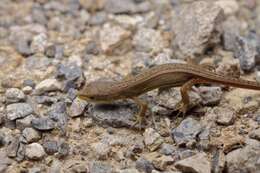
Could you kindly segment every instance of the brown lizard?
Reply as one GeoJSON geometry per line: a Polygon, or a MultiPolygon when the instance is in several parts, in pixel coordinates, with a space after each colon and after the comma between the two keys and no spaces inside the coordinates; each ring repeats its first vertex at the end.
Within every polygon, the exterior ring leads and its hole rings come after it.
{"type": "Polygon", "coordinates": [[[188,91],[191,90],[192,86],[196,84],[223,84],[229,86],[256,90],[260,90],[260,84],[255,82],[229,76],[225,76],[221,74],[216,73],[203,66],[199,65],[191,64],[163,64],[145,70],[138,74],[134,76],[129,76],[123,80],[114,82],[98,80],[88,84],[78,93],[78,97],[85,100],[92,102],[111,102],[115,100],[122,99],[131,99],[138,104],[140,108],[139,112],[137,116],[137,120],[140,124],[147,110],[147,103],[142,100],[138,98],[138,96],[151,90],[158,88],[181,87],[180,91],[182,96],[181,105],[179,110],[184,114],[186,113],[189,104],[189,100],[188,91]]]}

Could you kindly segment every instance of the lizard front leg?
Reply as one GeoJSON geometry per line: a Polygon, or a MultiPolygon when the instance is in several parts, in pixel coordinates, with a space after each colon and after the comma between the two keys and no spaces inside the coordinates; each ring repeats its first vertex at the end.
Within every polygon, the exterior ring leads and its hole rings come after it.
{"type": "Polygon", "coordinates": [[[136,115],[136,123],[133,125],[136,125],[138,123],[141,128],[141,126],[143,121],[148,107],[148,104],[142,100],[137,97],[133,97],[131,98],[139,107],[139,111],[136,115]]]}
{"type": "Polygon", "coordinates": [[[183,85],[182,86],[180,90],[182,99],[179,105],[179,108],[178,108],[181,114],[185,115],[188,109],[188,108],[190,101],[188,93],[192,88],[195,84],[210,83],[202,79],[198,78],[193,78],[195,79],[192,79],[187,82],[183,85]]]}

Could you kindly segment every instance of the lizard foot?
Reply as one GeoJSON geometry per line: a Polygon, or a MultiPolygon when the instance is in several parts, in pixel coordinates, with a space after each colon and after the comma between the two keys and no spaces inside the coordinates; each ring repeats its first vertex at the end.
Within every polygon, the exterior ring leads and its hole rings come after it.
{"type": "Polygon", "coordinates": [[[176,105],[176,110],[178,110],[179,111],[177,115],[177,117],[181,114],[183,115],[181,116],[185,116],[187,112],[189,107],[188,104],[186,104],[181,101],[176,105]]]}
{"type": "Polygon", "coordinates": [[[142,126],[144,121],[144,117],[139,115],[140,114],[136,114],[132,120],[134,121],[134,122],[132,126],[133,128],[137,126],[139,130],[142,130],[143,126],[142,126]]]}

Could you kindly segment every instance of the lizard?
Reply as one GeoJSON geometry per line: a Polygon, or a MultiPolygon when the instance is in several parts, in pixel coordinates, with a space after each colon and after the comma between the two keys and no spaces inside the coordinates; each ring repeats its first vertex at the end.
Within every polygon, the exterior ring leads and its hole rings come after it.
{"type": "Polygon", "coordinates": [[[139,111],[137,115],[136,114],[138,124],[141,124],[142,122],[148,107],[147,103],[139,98],[137,97],[149,91],[157,88],[161,88],[180,87],[181,99],[179,110],[182,114],[186,114],[190,102],[189,98],[188,93],[194,85],[199,84],[220,84],[228,86],[243,88],[247,89],[260,90],[260,84],[256,82],[243,79],[238,77],[226,76],[222,74],[217,73],[201,65],[190,63],[186,64],[178,63],[170,63],[155,66],[144,70],[137,74],[133,76],[128,76],[124,79],[120,81],[112,81],[98,80],[91,82],[83,87],[84,88],[77,93],[78,97],[89,102],[109,103],[116,100],[123,99],[132,99],[139,107],[139,111]]]}

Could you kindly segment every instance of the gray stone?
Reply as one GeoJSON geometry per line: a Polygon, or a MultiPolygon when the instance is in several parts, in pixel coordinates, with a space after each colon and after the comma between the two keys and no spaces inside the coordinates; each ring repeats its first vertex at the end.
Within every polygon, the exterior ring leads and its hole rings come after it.
{"type": "Polygon", "coordinates": [[[25,99],[25,94],[20,89],[16,88],[10,88],[8,89],[7,89],[5,94],[7,103],[14,103],[18,102],[26,100],[25,99]]]}
{"type": "Polygon", "coordinates": [[[63,158],[67,156],[69,154],[70,148],[68,143],[62,142],[61,142],[58,147],[58,155],[56,155],[60,158],[63,158]]]}
{"type": "Polygon", "coordinates": [[[257,54],[256,47],[256,45],[251,42],[250,41],[249,39],[238,36],[237,38],[236,36],[236,48],[234,51],[234,53],[235,57],[239,59],[241,69],[245,71],[251,71],[255,66],[255,58],[257,54]]]}
{"type": "Polygon", "coordinates": [[[30,44],[32,40],[32,36],[31,33],[27,32],[21,32],[14,34],[10,36],[13,41],[15,44],[16,50],[23,55],[27,56],[32,54],[31,47],[30,49],[30,44]]]}
{"type": "Polygon", "coordinates": [[[223,22],[223,41],[224,47],[226,50],[233,51],[236,49],[236,37],[239,35],[240,31],[240,25],[241,23],[236,17],[232,16],[228,18],[223,22]]]}
{"type": "Polygon", "coordinates": [[[105,9],[107,12],[116,14],[121,13],[130,13],[145,12],[149,11],[151,7],[150,8],[150,3],[149,3],[145,1],[141,3],[136,4],[135,1],[131,0],[123,0],[119,1],[115,0],[107,0],[105,5],[105,9]]]}
{"type": "Polygon", "coordinates": [[[114,171],[113,167],[110,165],[109,165],[106,163],[98,161],[95,161],[91,163],[89,167],[89,172],[94,173],[113,173],[114,171]]]}
{"type": "Polygon", "coordinates": [[[175,163],[175,167],[181,171],[184,172],[201,173],[210,173],[211,171],[211,165],[209,160],[208,159],[206,154],[204,153],[199,153],[193,156],[179,161],[175,163]]]}
{"type": "Polygon", "coordinates": [[[254,130],[249,134],[250,138],[255,139],[260,141],[260,128],[255,130],[254,130]]]}
{"type": "Polygon", "coordinates": [[[15,123],[16,121],[16,128],[22,130],[27,127],[31,127],[31,121],[35,118],[34,115],[30,114],[32,115],[29,115],[24,118],[20,119],[16,119],[15,123]]]}
{"type": "Polygon", "coordinates": [[[172,136],[175,142],[179,145],[184,145],[191,141],[192,141],[196,140],[196,136],[201,132],[202,128],[201,124],[199,123],[200,122],[191,118],[186,118],[186,119],[182,121],[180,125],[172,130],[172,136]]]}
{"type": "Polygon", "coordinates": [[[118,173],[138,173],[140,172],[136,169],[130,169],[132,168],[128,169],[119,170],[118,173]]]}
{"type": "Polygon", "coordinates": [[[51,130],[55,128],[55,122],[49,118],[48,117],[44,117],[42,118],[36,118],[31,121],[32,126],[36,129],[39,130],[51,130]]]}
{"type": "Polygon", "coordinates": [[[59,102],[58,102],[52,105],[52,106],[49,112],[48,111],[49,116],[52,120],[56,121],[59,128],[64,132],[66,125],[67,125],[68,117],[66,105],[66,103],[62,101],[61,101],[59,102]]]}
{"type": "Polygon", "coordinates": [[[40,133],[34,129],[32,128],[25,128],[22,133],[23,136],[27,144],[28,143],[37,142],[41,137],[40,133]]]}
{"type": "Polygon", "coordinates": [[[217,116],[216,122],[219,124],[224,125],[232,125],[234,122],[236,116],[236,112],[231,108],[215,108],[213,111],[217,116]]]}
{"type": "Polygon", "coordinates": [[[172,42],[173,46],[176,50],[175,55],[181,58],[189,56],[192,57],[198,55],[203,54],[208,47],[216,44],[220,42],[220,32],[219,30],[220,24],[224,19],[224,14],[222,9],[218,6],[211,2],[207,1],[196,1],[183,6],[182,5],[180,11],[176,9],[176,13],[178,11],[173,20],[173,29],[175,34],[176,34],[175,38],[172,42]]]}
{"type": "Polygon", "coordinates": [[[61,90],[62,87],[61,86],[60,82],[55,79],[46,79],[40,82],[40,83],[36,85],[34,93],[40,95],[46,92],[54,91],[58,91],[61,90]]]}
{"type": "Polygon", "coordinates": [[[51,104],[56,102],[59,100],[57,98],[48,96],[35,96],[35,99],[38,104],[51,104]]]}
{"type": "Polygon", "coordinates": [[[7,153],[8,157],[14,158],[15,157],[16,157],[19,146],[19,136],[17,135],[13,137],[10,143],[7,147],[7,153]]]}
{"type": "Polygon", "coordinates": [[[20,162],[24,160],[25,158],[25,144],[24,144],[21,142],[20,141],[17,152],[16,156],[15,160],[16,158],[16,161],[20,162]]]}
{"type": "Polygon", "coordinates": [[[46,153],[51,155],[57,152],[58,152],[58,143],[55,141],[45,141],[43,144],[44,150],[45,148],[46,153]]]}
{"type": "Polygon", "coordinates": [[[160,134],[155,131],[155,130],[151,128],[147,128],[149,129],[146,129],[143,135],[144,137],[144,142],[146,146],[147,146],[150,151],[154,151],[159,148],[162,143],[163,143],[163,139],[161,138],[160,134]]]}
{"type": "Polygon", "coordinates": [[[176,151],[176,147],[172,146],[174,145],[163,143],[160,148],[160,153],[166,155],[171,155],[176,151]]]}
{"type": "Polygon", "coordinates": [[[9,105],[8,105],[6,109],[7,113],[7,119],[12,120],[14,120],[18,118],[23,118],[33,113],[33,109],[30,104],[24,103],[14,103],[9,105]]]}
{"type": "Polygon", "coordinates": [[[224,152],[220,150],[216,150],[213,154],[212,161],[212,172],[215,173],[223,172],[223,171],[225,167],[225,163],[226,161],[224,152]]]}
{"type": "Polygon", "coordinates": [[[43,158],[45,154],[44,148],[42,147],[43,146],[37,143],[33,143],[28,145],[27,144],[25,151],[25,155],[28,159],[33,160],[38,160],[43,158]]]}
{"type": "Polygon", "coordinates": [[[8,167],[8,166],[12,164],[13,161],[7,157],[6,153],[4,151],[0,151],[0,172],[4,173],[8,167]]]}
{"type": "Polygon", "coordinates": [[[85,109],[87,105],[87,102],[83,100],[79,99],[75,98],[77,99],[74,99],[71,106],[70,107],[70,114],[68,114],[72,117],[76,117],[79,116],[83,114],[85,109]]]}
{"type": "Polygon", "coordinates": [[[140,172],[151,173],[154,168],[153,164],[149,161],[141,157],[136,161],[136,169],[140,171],[140,172]]]}
{"type": "MultiPolygon", "coordinates": [[[[101,12],[97,12],[91,16],[88,22],[89,24],[94,25],[101,25],[105,23],[107,19],[107,14],[103,11],[99,11],[101,12]]],[[[89,52],[91,54],[95,54],[95,56],[98,52],[96,48],[97,45],[93,47],[91,46],[94,46],[92,45],[90,46],[89,44],[87,47],[90,47],[88,46],[92,47],[91,49],[92,49],[92,51],[87,51],[87,53],[89,52]]],[[[90,50],[90,49],[86,49],[89,50],[90,50]]]]}
{"type": "Polygon", "coordinates": [[[220,87],[208,87],[202,86],[204,87],[199,87],[198,90],[200,97],[201,95],[202,100],[202,104],[208,106],[216,105],[220,102],[222,94],[222,91],[220,87]]]}
{"type": "Polygon", "coordinates": [[[133,39],[133,44],[137,50],[137,51],[146,52],[151,52],[156,53],[161,51],[164,47],[164,41],[160,32],[156,30],[148,28],[139,28],[136,33],[133,39]]]}
{"type": "Polygon", "coordinates": [[[252,139],[247,141],[247,145],[245,147],[238,149],[234,150],[230,152],[226,155],[226,167],[228,172],[252,172],[259,173],[260,167],[259,163],[260,149],[260,145],[259,141],[253,140],[252,139]]]}
{"type": "Polygon", "coordinates": [[[61,64],[58,68],[58,70],[56,76],[58,78],[63,78],[67,80],[74,81],[78,79],[82,76],[82,71],[80,67],[76,65],[65,66],[61,64]]]}
{"type": "Polygon", "coordinates": [[[45,33],[41,33],[39,34],[34,36],[31,43],[30,48],[31,46],[31,51],[34,53],[43,53],[45,49],[47,46],[47,34],[45,33]]]}
{"type": "Polygon", "coordinates": [[[112,104],[114,105],[95,105],[93,109],[90,109],[90,114],[93,118],[95,120],[99,123],[101,124],[110,125],[110,126],[119,128],[120,127],[134,127],[132,126],[136,123],[133,120],[134,116],[133,107],[130,106],[132,105],[125,105],[127,104],[122,105],[116,104],[112,104]]]}
{"type": "Polygon", "coordinates": [[[22,91],[26,94],[30,94],[33,90],[33,88],[29,86],[26,86],[22,88],[22,91]]]}
{"type": "Polygon", "coordinates": [[[23,86],[30,86],[30,87],[34,88],[36,84],[35,83],[33,80],[27,79],[23,81],[23,86]]]}

